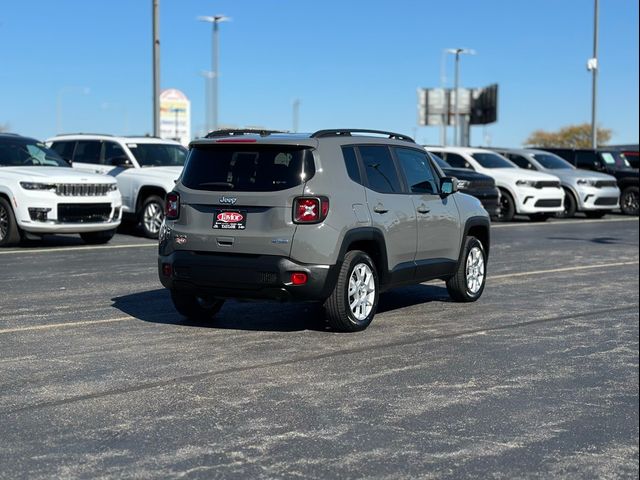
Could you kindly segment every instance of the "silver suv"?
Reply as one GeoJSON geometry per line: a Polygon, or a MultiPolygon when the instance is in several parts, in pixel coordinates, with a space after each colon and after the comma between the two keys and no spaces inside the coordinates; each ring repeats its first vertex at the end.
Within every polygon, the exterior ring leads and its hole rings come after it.
{"type": "Polygon", "coordinates": [[[329,324],[338,331],[358,331],[367,327],[375,315],[380,292],[394,287],[436,279],[445,279],[450,296],[457,301],[470,302],[480,298],[485,285],[490,233],[489,216],[476,198],[457,192],[457,179],[445,176],[426,151],[410,138],[400,134],[370,130],[321,130],[312,134],[288,134],[266,131],[217,131],[191,143],[184,170],[175,187],[166,197],[165,218],[159,237],[159,278],[170,291],[177,312],[191,319],[210,319],[218,312],[226,298],[314,301],[323,303],[329,324]]]}

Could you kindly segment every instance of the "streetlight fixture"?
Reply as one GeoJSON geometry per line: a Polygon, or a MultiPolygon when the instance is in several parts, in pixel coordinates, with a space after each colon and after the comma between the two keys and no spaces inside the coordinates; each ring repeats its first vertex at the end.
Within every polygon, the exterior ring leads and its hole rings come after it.
{"type": "Polygon", "coordinates": [[[207,125],[207,130],[216,130],[218,127],[218,84],[219,70],[218,66],[219,48],[218,44],[219,42],[219,23],[229,21],[232,19],[223,15],[215,15],[213,16],[199,16],[198,20],[213,24],[212,25],[212,66],[210,74],[211,84],[212,82],[211,93],[211,102],[213,104],[208,106],[212,116],[211,125],[207,125]]]}
{"type": "Polygon", "coordinates": [[[455,79],[454,83],[455,99],[455,108],[454,137],[454,145],[460,145],[459,133],[459,123],[460,119],[459,112],[459,59],[460,55],[464,54],[471,55],[476,55],[475,50],[469,49],[459,48],[454,49],[447,49],[446,52],[455,55],[455,79]]]}

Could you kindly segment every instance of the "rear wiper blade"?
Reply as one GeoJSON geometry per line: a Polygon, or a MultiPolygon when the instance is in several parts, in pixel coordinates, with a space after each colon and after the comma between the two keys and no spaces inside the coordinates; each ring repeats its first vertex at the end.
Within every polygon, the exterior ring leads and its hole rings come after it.
{"type": "Polygon", "coordinates": [[[235,187],[236,186],[232,183],[228,182],[202,182],[204,183],[199,183],[198,186],[211,186],[222,187],[226,187],[230,189],[234,189],[235,187]]]}

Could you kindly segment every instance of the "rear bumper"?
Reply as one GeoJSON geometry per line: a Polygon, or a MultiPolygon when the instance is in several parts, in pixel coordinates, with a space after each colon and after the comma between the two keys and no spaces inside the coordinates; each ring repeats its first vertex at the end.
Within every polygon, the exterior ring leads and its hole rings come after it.
{"type": "Polygon", "coordinates": [[[284,257],[265,255],[223,254],[187,251],[176,251],[166,256],[160,255],[158,261],[158,272],[161,283],[168,289],[191,292],[195,294],[224,298],[253,299],[263,299],[281,301],[322,301],[330,295],[336,280],[339,266],[301,264],[284,257]],[[292,285],[290,276],[294,272],[303,272],[307,274],[307,282],[303,285],[292,285]],[[171,265],[171,275],[165,275],[165,265],[171,265]]]}

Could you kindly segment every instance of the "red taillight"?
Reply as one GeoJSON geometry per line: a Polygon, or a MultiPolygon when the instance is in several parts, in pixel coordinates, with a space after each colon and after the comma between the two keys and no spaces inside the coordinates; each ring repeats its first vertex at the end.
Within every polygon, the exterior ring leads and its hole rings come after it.
{"type": "Polygon", "coordinates": [[[294,200],[293,209],[293,219],[295,223],[318,223],[323,221],[327,217],[329,210],[329,200],[325,197],[299,197],[294,200]]]}
{"type": "Polygon", "coordinates": [[[294,272],[292,273],[291,274],[291,283],[294,285],[301,285],[306,284],[308,278],[306,273],[302,272],[294,272]]]}
{"type": "Polygon", "coordinates": [[[179,217],[180,209],[180,198],[178,193],[174,192],[171,192],[167,194],[165,202],[165,214],[166,218],[170,220],[174,220],[179,217]]]}
{"type": "Polygon", "coordinates": [[[173,272],[172,269],[172,265],[168,263],[163,263],[162,266],[162,272],[163,276],[167,277],[171,277],[173,272]]]}

